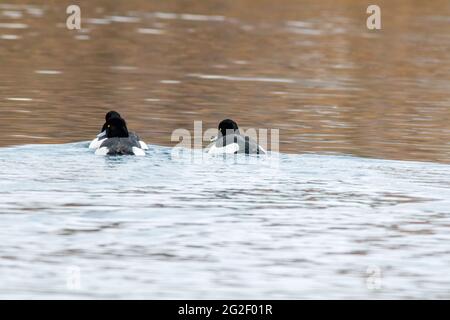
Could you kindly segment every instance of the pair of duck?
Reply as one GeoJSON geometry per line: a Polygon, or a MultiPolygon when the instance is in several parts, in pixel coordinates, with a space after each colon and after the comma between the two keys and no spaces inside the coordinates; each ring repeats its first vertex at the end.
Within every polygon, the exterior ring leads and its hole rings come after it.
{"type": "MultiPolygon", "coordinates": [[[[90,143],[89,148],[96,150],[95,155],[129,155],[144,156],[145,152],[148,148],[147,144],[141,140],[137,134],[133,132],[129,132],[125,121],[118,112],[110,111],[105,116],[105,122],[100,132],[94,140],[90,143]]],[[[212,142],[206,149],[209,154],[235,154],[239,153],[252,154],[265,154],[266,152],[263,148],[247,136],[241,136],[237,123],[229,119],[222,120],[218,127],[218,136],[214,138],[212,142]]]]}

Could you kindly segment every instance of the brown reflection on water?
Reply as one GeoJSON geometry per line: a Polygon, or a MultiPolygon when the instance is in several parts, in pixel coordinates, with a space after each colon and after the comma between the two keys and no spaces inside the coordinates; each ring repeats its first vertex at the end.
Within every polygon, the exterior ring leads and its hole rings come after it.
{"type": "Polygon", "coordinates": [[[450,4],[447,0],[425,1],[378,1],[382,11],[382,31],[368,31],[365,26],[367,4],[358,0],[324,1],[224,1],[91,1],[77,1],[82,11],[82,31],[68,31],[65,26],[65,4],[58,1],[34,2],[30,7],[25,0],[0,3],[0,145],[71,142],[91,139],[101,127],[104,113],[112,108],[121,112],[131,128],[151,144],[174,145],[170,140],[172,130],[179,128],[193,129],[193,120],[203,120],[203,128],[216,127],[218,121],[226,117],[235,118],[242,127],[280,128],[280,150],[284,152],[334,152],[381,158],[450,162],[450,59],[450,4]]]}

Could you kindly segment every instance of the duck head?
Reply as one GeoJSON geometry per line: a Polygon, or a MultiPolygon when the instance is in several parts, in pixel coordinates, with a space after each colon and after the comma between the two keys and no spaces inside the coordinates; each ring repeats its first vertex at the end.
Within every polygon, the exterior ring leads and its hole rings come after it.
{"type": "Polygon", "coordinates": [[[118,112],[114,111],[109,111],[105,116],[105,121],[106,121],[103,126],[101,130],[101,132],[104,132],[106,129],[107,124],[108,120],[115,118],[121,118],[120,114],[118,112]]]}
{"type": "Polygon", "coordinates": [[[219,136],[225,136],[229,134],[239,134],[239,130],[238,126],[236,122],[230,119],[225,119],[219,123],[218,129],[219,131],[219,136]]]}
{"type": "Polygon", "coordinates": [[[107,120],[104,126],[105,126],[106,134],[107,138],[114,138],[116,137],[121,138],[128,137],[129,135],[127,127],[125,121],[121,118],[114,117],[107,120]]]}
{"type": "Polygon", "coordinates": [[[106,113],[105,117],[105,121],[107,121],[112,118],[121,118],[120,114],[118,112],[114,111],[108,111],[110,112],[106,113]]]}

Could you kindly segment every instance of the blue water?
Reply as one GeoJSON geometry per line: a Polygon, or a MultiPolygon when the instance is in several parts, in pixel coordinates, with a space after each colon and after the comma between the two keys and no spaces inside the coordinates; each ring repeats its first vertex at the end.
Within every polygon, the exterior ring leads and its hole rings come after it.
{"type": "Polygon", "coordinates": [[[441,164],[381,160],[335,155],[301,155],[273,154],[266,157],[231,156],[227,158],[202,156],[202,152],[174,154],[172,148],[151,145],[146,157],[98,157],[83,142],[63,145],[28,145],[0,149],[0,298],[190,298],[194,299],[221,298],[332,298],[450,298],[450,166],[441,164]]]}

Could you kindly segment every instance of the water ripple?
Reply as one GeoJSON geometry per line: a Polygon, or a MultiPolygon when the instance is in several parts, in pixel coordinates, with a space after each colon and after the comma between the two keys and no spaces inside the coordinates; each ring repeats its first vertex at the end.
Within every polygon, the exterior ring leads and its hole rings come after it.
{"type": "MultiPolygon", "coordinates": [[[[367,267],[378,266],[387,279],[377,297],[389,298],[400,297],[447,297],[450,280],[443,273],[450,259],[448,247],[450,219],[449,166],[429,163],[379,160],[345,156],[272,154],[267,157],[207,157],[193,162],[190,152],[173,156],[169,147],[151,146],[146,158],[107,158],[94,156],[85,143],[62,145],[30,145],[0,149],[0,241],[1,297],[22,297],[168,298],[262,298],[293,298],[301,296],[337,298],[374,297],[365,284],[367,267]],[[67,267],[78,267],[82,275],[81,289],[74,291],[66,288],[67,267]]],[[[199,158],[203,153],[195,151],[199,158]]]]}

